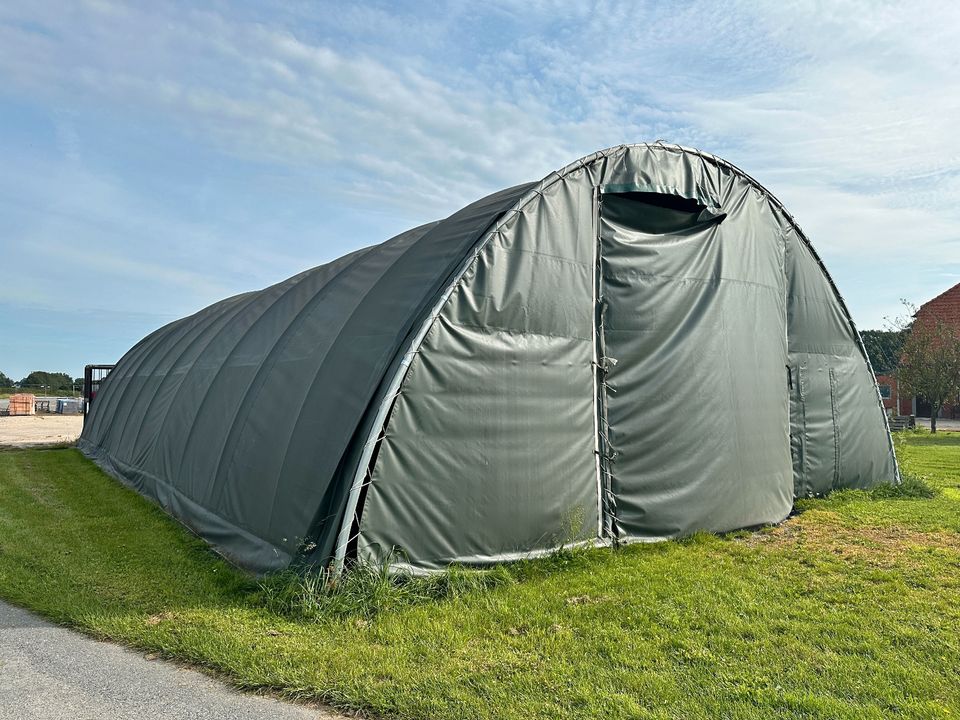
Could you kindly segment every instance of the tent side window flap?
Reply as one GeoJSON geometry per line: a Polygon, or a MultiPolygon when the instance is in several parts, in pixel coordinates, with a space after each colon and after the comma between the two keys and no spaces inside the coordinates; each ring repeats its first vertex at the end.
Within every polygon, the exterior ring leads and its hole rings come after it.
{"type": "Polygon", "coordinates": [[[426,573],[452,563],[487,564],[546,553],[563,544],[647,541],[780,522],[799,497],[899,480],[885,415],[859,335],[827,271],[795,221],[769,192],[732,164],[702,152],[660,143],[618,146],[582,158],[541,180],[494,193],[449,216],[262,290],[228,299],[157,330],[129,351],[106,379],[79,441],[80,448],[116,478],[157,502],[231,561],[257,574],[302,564],[386,563],[426,573]]]}

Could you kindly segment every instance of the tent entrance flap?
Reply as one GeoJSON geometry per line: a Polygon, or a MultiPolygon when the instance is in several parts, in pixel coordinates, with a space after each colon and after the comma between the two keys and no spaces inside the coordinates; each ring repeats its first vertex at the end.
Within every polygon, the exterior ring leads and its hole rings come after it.
{"type": "MultiPolygon", "coordinates": [[[[671,537],[702,529],[720,531],[755,523],[757,518],[780,519],[790,510],[792,490],[792,465],[787,432],[789,406],[783,378],[786,355],[781,279],[773,276],[757,283],[757,254],[777,251],[724,230],[723,215],[695,200],[652,193],[602,193],[599,208],[599,270],[602,343],[606,358],[604,386],[610,482],[616,516],[610,523],[623,539],[671,537]],[[693,447],[684,438],[699,438],[693,447]]],[[[779,259],[760,256],[765,267],[779,268],[779,259]]]]}

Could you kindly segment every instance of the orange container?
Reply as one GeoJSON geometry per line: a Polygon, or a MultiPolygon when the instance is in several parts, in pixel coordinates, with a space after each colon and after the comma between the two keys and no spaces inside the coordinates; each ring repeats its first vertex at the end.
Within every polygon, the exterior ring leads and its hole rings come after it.
{"type": "Polygon", "coordinates": [[[9,401],[9,415],[35,415],[35,397],[33,394],[21,393],[10,396],[9,401]]]}

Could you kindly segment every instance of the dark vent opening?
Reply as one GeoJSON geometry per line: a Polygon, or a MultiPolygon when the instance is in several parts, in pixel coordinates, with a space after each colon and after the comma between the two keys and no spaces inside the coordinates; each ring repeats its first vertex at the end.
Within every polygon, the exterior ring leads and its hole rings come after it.
{"type": "Polygon", "coordinates": [[[607,193],[602,196],[602,213],[605,219],[643,233],[652,234],[671,234],[693,229],[699,229],[705,225],[722,221],[725,215],[709,208],[695,199],[664,193],[642,192],[624,192],[622,193],[607,193]]]}

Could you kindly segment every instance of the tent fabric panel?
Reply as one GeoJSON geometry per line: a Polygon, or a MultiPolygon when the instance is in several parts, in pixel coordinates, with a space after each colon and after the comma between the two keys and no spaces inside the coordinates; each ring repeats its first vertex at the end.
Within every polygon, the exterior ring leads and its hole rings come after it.
{"type": "Polygon", "coordinates": [[[123,439],[118,443],[122,448],[136,448],[137,457],[129,459],[139,465],[148,465],[156,446],[156,439],[160,437],[167,410],[176,400],[181,384],[192,365],[203,352],[218,329],[232,320],[243,308],[247,307],[247,303],[235,303],[230,309],[224,308],[225,312],[208,314],[206,318],[185,325],[186,332],[164,341],[165,350],[153,353],[156,362],[148,369],[144,367],[139,372],[150,377],[141,389],[135,401],[127,401],[136,407],[126,419],[123,439]]]}
{"type": "Polygon", "coordinates": [[[594,175],[597,179],[595,183],[606,193],[620,193],[630,191],[662,193],[697,199],[705,205],[714,207],[721,203],[728,189],[736,184],[736,175],[729,169],[710,161],[703,155],[677,146],[654,144],[642,146],[623,146],[602,154],[594,160],[594,175]]]}
{"type": "MultiPolygon", "coordinates": [[[[85,420],[84,433],[98,437],[103,442],[111,442],[115,447],[118,443],[114,438],[114,433],[121,433],[125,425],[117,422],[117,410],[122,401],[130,392],[130,387],[134,378],[140,373],[144,362],[157,357],[151,354],[158,344],[165,341],[176,343],[186,334],[192,331],[192,324],[185,318],[168,324],[153,332],[138,343],[125,354],[101,384],[96,400],[96,411],[91,413],[85,420]]],[[[216,305],[230,303],[235,299],[231,298],[216,305]]]]}
{"type": "MultiPolygon", "coordinates": [[[[721,531],[783,520],[792,508],[792,464],[789,450],[783,252],[776,223],[748,185],[742,184],[719,208],[728,214],[724,220],[664,234],[647,233],[621,223],[645,209],[633,201],[609,194],[602,196],[600,216],[604,311],[603,331],[607,360],[607,410],[616,524],[622,539],[649,539],[681,536],[698,530],[721,531]]],[[[696,197],[696,188],[677,184],[676,190],[696,197]]]]}
{"type": "MultiPolygon", "coordinates": [[[[229,321],[206,332],[200,353],[176,382],[176,388],[159,423],[148,466],[156,467],[158,476],[171,479],[181,493],[218,515],[222,514],[220,509],[210,505],[210,494],[216,471],[217,446],[235,420],[236,409],[235,400],[249,384],[250,374],[231,364],[233,351],[245,340],[265,329],[260,350],[261,357],[272,350],[269,341],[272,328],[264,327],[262,319],[274,317],[270,310],[280,304],[299,283],[284,282],[260,292],[229,321]],[[211,427],[197,427],[197,419],[206,413],[215,413],[219,421],[211,427]],[[225,376],[232,384],[232,392],[224,393],[217,381],[225,376]]],[[[256,519],[223,518],[256,533],[256,519]]],[[[320,274],[312,274],[305,282],[309,284],[320,274]]],[[[156,375],[163,376],[161,367],[156,375]]]]}
{"type": "MultiPolygon", "coordinates": [[[[381,383],[395,361],[405,350],[408,340],[466,257],[499,217],[529,190],[530,184],[504,189],[465,207],[429,230],[394,263],[389,273],[363,296],[316,375],[304,383],[305,394],[285,451],[277,497],[286,498],[287,521],[278,514],[272,523],[283,522],[297,529],[297,544],[311,529],[321,499],[340,466],[340,462],[368,408],[376,406],[381,396],[381,383]]],[[[335,518],[331,511],[326,517],[335,518]]]]}
{"type": "Polygon", "coordinates": [[[358,550],[360,558],[376,563],[406,559],[417,567],[436,569],[455,562],[496,561],[509,554],[553,548],[596,536],[597,504],[592,435],[583,428],[592,429],[592,402],[589,394],[571,392],[578,367],[582,381],[589,382],[590,347],[578,339],[480,330],[451,325],[443,319],[436,324],[410,372],[407,388],[397,401],[388,433],[383,441],[364,505],[358,550]],[[390,557],[394,548],[402,549],[401,557],[390,557]]]}
{"type": "Polygon", "coordinates": [[[406,563],[421,569],[436,569],[452,562],[479,563],[494,562],[596,537],[599,519],[594,444],[593,328],[592,187],[579,181],[563,181],[504,224],[462,278],[414,360],[390,418],[363,504],[358,554],[364,561],[406,563]],[[402,558],[390,556],[394,547],[403,548],[402,558]]]}
{"type": "Polygon", "coordinates": [[[839,465],[840,449],[838,444],[835,385],[833,368],[823,355],[802,354],[794,357],[797,386],[796,400],[802,407],[802,427],[796,429],[802,436],[803,457],[801,462],[795,466],[800,472],[800,477],[795,479],[795,493],[798,498],[826,494],[839,485],[839,465]]]}
{"type": "MultiPolygon", "coordinates": [[[[153,386],[153,394],[140,391],[138,404],[144,407],[138,427],[133,413],[112,415],[113,424],[123,423],[119,441],[102,443],[110,447],[119,467],[137,467],[145,477],[156,478],[173,486],[181,496],[208,511],[205,515],[216,515],[222,523],[250,533],[263,532],[255,511],[248,517],[229,513],[211,502],[217,445],[236,423],[236,401],[249,385],[249,377],[239,377],[230,363],[236,359],[236,350],[245,340],[251,343],[240,367],[249,367],[277,350],[274,336],[299,316],[295,309],[318,297],[324,298],[330,288],[356,272],[356,262],[383,256],[383,250],[417,238],[424,230],[416,229],[377,247],[375,253],[369,248],[298,275],[258,293],[247,294],[235,302],[220,303],[196,314],[180,325],[191,330],[178,341],[162,335],[148,362],[141,363],[133,373],[142,388],[153,386]],[[217,424],[208,432],[191,432],[195,417],[205,410],[217,414],[217,424]],[[204,458],[208,465],[199,469],[189,468],[197,454],[204,458]],[[191,448],[189,443],[199,435],[206,441],[191,448]],[[228,382],[218,387],[216,380],[225,377],[228,382]]],[[[269,482],[241,484],[239,491],[251,496],[269,482]]],[[[275,411],[279,407],[272,401],[260,409],[261,414],[275,411]]],[[[249,566],[243,555],[231,558],[249,566]]],[[[354,292],[340,293],[348,302],[354,292]]],[[[206,525],[194,528],[204,535],[206,525]]],[[[316,345],[324,346],[322,332],[316,345]]],[[[125,367],[123,360],[112,374],[125,367]]],[[[383,268],[384,262],[375,262],[374,267],[383,268]]],[[[131,404],[130,396],[120,404],[131,404]]]]}
{"type": "MultiPolygon", "coordinates": [[[[253,508],[249,516],[233,516],[209,502],[213,476],[180,473],[180,460],[188,453],[184,444],[191,434],[170,432],[170,424],[181,429],[204,404],[221,411],[219,432],[207,438],[211,442],[237,425],[237,417],[226,412],[221,394],[243,395],[245,386],[237,381],[216,393],[211,379],[221,374],[231,353],[243,339],[259,339],[245,359],[248,364],[278,350],[271,335],[289,320],[291,324],[300,316],[286,307],[281,317],[272,311],[283,307],[282,300],[294,300],[298,305],[324,298],[325,292],[350,273],[350,267],[372,249],[368,248],[299,275],[259,293],[251,293],[219,303],[162,329],[148,339],[151,351],[141,358],[124,357],[108,378],[112,378],[111,391],[98,397],[91,420],[104,416],[117,434],[105,437],[88,423],[82,442],[86,452],[122,480],[158,502],[187,525],[213,543],[228,559],[259,573],[288,563],[292,553],[262,539],[256,550],[249,538],[255,537],[257,512],[253,508]],[[138,425],[134,413],[106,412],[104,401],[112,400],[122,408],[136,397],[142,410],[138,425]],[[231,548],[227,528],[233,528],[237,544],[231,548]],[[272,326],[264,333],[263,317],[272,317],[272,326]],[[116,401],[120,389],[138,388],[116,401]],[[244,315],[244,322],[236,322],[237,315],[244,315]],[[233,325],[230,334],[223,330],[233,325]]],[[[386,244],[415,240],[427,228],[417,228],[386,244]]],[[[237,491],[252,495],[265,484],[245,483],[237,491]]],[[[268,396],[258,416],[280,407],[268,396]]],[[[315,335],[315,345],[324,346],[324,332],[315,335]]],[[[258,444],[258,455],[265,455],[270,445],[258,444]]],[[[212,457],[213,441],[200,449],[212,457]]],[[[277,427],[271,427],[266,437],[277,435],[277,427]]],[[[340,293],[349,302],[355,292],[340,293]]],[[[337,319],[344,313],[334,312],[337,319]]]]}
{"type": "Polygon", "coordinates": [[[310,382],[336,344],[352,310],[364,295],[364,289],[382,281],[397,259],[421,238],[425,229],[419,227],[356,259],[347,272],[341,272],[318,287],[290,288],[270,303],[253,324],[237,341],[223,347],[213,375],[193,416],[184,423],[182,463],[172,471],[180,476],[198,478],[203,482],[200,503],[222,517],[293,552],[306,529],[293,521],[284,508],[292,503],[312,502],[316,486],[302,488],[296,497],[286,497],[280,487],[285,445],[296,424],[298,404],[302,399],[303,383],[310,382]],[[275,438],[270,444],[240,442],[249,422],[264,433],[258,436],[275,438]],[[303,332],[312,337],[310,347],[293,341],[303,332]],[[279,515],[279,523],[271,525],[273,511],[279,515]],[[290,378],[300,381],[291,389],[290,378]]]}
{"type": "Polygon", "coordinates": [[[252,535],[274,549],[274,564],[290,562],[327,497],[341,460],[386,370],[418,317],[489,226],[528,189],[522,186],[502,191],[469,206],[444,221],[416,228],[386,242],[301,274],[265,290],[224,301],[153,333],[122,359],[99,395],[84,433],[83,448],[122,479],[157,501],[167,486],[204,512],[190,512],[184,502],[167,508],[205,538],[222,543],[217,549],[238,565],[263,572],[262,555],[239,538],[252,535]],[[238,538],[234,548],[220,526],[234,527],[238,538]]]}
{"type": "Polygon", "coordinates": [[[839,464],[839,489],[868,489],[883,483],[894,483],[897,479],[897,469],[889,451],[890,435],[883,413],[875,410],[878,392],[872,373],[865,372],[862,358],[853,357],[837,363],[835,367],[835,409],[840,453],[839,464]]]}
{"type": "MultiPolygon", "coordinates": [[[[152,438],[164,436],[162,424],[171,405],[179,408],[202,403],[201,398],[190,398],[183,402],[183,388],[197,368],[210,368],[216,365],[216,360],[210,356],[220,350],[231,333],[243,333],[246,322],[254,323],[263,312],[265,296],[282,295],[288,288],[297,286],[303,277],[310,277],[315,274],[303,273],[258,293],[249,294],[220,308],[218,312],[201,312],[185,325],[186,332],[179,339],[168,337],[152,352],[149,364],[145,363],[135,374],[143,378],[143,384],[135,397],[125,399],[123,403],[129,410],[127,414],[118,418],[122,425],[121,435],[117,442],[120,447],[134,450],[139,456],[130,458],[134,463],[150,462],[149,456],[155,447],[152,438]],[[147,420],[159,420],[159,425],[155,425],[147,420]]],[[[204,387],[202,378],[197,386],[204,387]]]]}
{"type": "MultiPolygon", "coordinates": [[[[250,313],[253,303],[264,293],[256,292],[236,296],[208,307],[191,316],[170,324],[152,334],[125,355],[107,378],[111,380],[111,391],[103,394],[93,406],[94,411],[85,427],[85,435],[98,438],[100,444],[111,446],[113,454],[130,462],[140,463],[153,447],[152,439],[163,431],[162,422],[185,377],[198,362],[225,326],[230,325],[239,313],[250,313]],[[101,419],[111,427],[101,428],[101,419]],[[137,457],[129,456],[135,450],[137,457]],[[112,387],[114,383],[125,387],[112,387]]],[[[287,287],[308,276],[316,276],[320,271],[335,272],[347,259],[343,258],[322,268],[300,274],[268,289],[287,287]]]]}
{"type": "Polygon", "coordinates": [[[114,458],[102,448],[81,437],[77,445],[81,451],[109,475],[151,500],[193,532],[200,534],[219,554],[238,563],[242,560],[242,567],[259,575],[284,569],[291,563],[292,556],[268,542],[227,521],[190,499],[163,478],[153,476],[137,466],[128,464],[114,458]]]}
{"type": "Polygon", "coordinates": [[[795,493],[797,497],[813,496],[844,488],[868,488],[880,483],[895,483],[898,476],[887,427],[877,392],[875,379],[860,345],[855,329],[812,250],[791,230],[785,233],[789,350],[789,364],[797,380],[791,395],[791,433],[795,472],[795,493]]]}
{"type": "Polygon", "coordinates": [[[97,439],[97,444],[110,448],[115,459],[132,464],[146,463],[152,440],[160,428],[149,428],[149,432],[143,433],[147,418],[156,417],[163,407],[156,402],[157,396],[165,397],[162,390],[171,389],[175,393],[182,379],[210,341],[211,336],[228,323],[251,303],[257,293],[247,293],[215,304],[191,316],[167,325],[149,336],[139,345],[125,355],[109,375],[91,409],[92,413],[84,427],[84,436],[97,439]]]}

